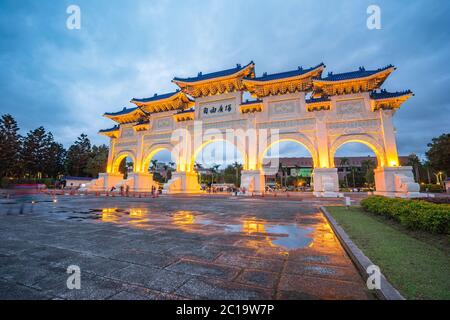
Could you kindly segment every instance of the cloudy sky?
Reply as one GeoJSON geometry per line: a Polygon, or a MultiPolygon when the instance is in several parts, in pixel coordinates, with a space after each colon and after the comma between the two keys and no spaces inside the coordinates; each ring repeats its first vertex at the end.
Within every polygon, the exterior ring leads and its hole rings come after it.
{"type": "Polygon", "coordinates": [[[375,69],[392,63],[398,68],[383,86],[391,91],[409,89],[416,93],[398,112],[395,119],[400,154],[424,153],[431,138],[449,131],[450,115],[450,1],[320,1],[249,1],[235,0],[213,1],[184,1],[34,0],[1,0],[0,5],[0,77],[1,113],[11,113],[18,121],[23,132],[44,124],[66,147],[83,131],[96,143],[107,143],[106,139],[96,134],[99,129],[110,127],[113,123],[101,116],[106,111],[117,111],[128,105],[131,97],[146,97],[176,89],[170,81],[174,76],[194,76],[200,71],[207,72],[233,67],[237,63],[245,64],[252,60],[256,63],[256,74],[286,71],[300,66],[313,66],[323,61],[328,66],[326,71],[341,72],[350,71],[362,66],[375,69]],[[375,3],[381,7],[382,30],[370,30],[366,27],[367,7],[375,3]],[[66,29],[67,6],[75,4],[81,8],[81,30],[66,29]]]}

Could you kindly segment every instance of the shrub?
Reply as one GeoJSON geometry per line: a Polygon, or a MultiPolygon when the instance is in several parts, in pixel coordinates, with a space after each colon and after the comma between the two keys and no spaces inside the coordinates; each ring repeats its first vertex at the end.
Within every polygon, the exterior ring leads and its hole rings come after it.
{"type": "Polygon", "coordinates": [[[421,184],[420,187],[420,191],[422,192],[426,192],[428,188],[428,192],[435,193],[441,193],[443,192],[443,188],[441,185],[437,184],[421,184]]]}
{"type": "Polygon", "coordinates": [[[361,206],[367,211],[375,214],[384,216],[394,220],[411,229],[416,230],[423,230],[433,233],[446,234],[450,234],[450,205],[446,204],[437,204],[421,200],[415,200],[392,198],[388,198],[380,196],[371,196],[361,201],[361,206]]]}

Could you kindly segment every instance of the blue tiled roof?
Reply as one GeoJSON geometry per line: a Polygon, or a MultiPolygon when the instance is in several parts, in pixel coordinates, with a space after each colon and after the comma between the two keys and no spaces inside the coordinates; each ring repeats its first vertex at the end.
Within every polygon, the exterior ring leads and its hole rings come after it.
{"type": "Polygon", "coordinates": [[[256,100],[250,100],[252,101],[246,100],[246,101],[241,103],[241,105],[245,105],[258,104],[263,102],[263,101],[258,99],[256,100]]]}
{"type": "Polygon", "coordinates": [[[195,108],[188,108],[190,109],[181,110],[176,113],[179,114],[187,113],[195,111],[195,108]]]}
{"type": "Polygon", "coordinates": [[[263,76],[254,78],[249,80],[258,81],[269,81],[273,80],[287,78],[302,75],[319,68],[321,67],[325,67],[324,63],[322,63],[314,67],[306,69],[304,69],[301,67],[299,67],[295,70],[284,72],[279,73],[271,74],[264,73],[263,76]]]}
{"type": "Polygon", "coordinates": [[[122,110],[118,112],[108,113],[104,113],[105,116],[118,116],[128,114],[139,108],[136,107],[127,109],[125,106],[122,110]]]}
{"type": "Polygon", "coordinates": [[[331,81],[339,81],[353,79],[358,78],[362,78],[370,76],[393,67],[392,65],[385,66],[387,67],[376,69],[378,70],[365,70],[365,68],[360,66],[359,70],[351,72],[334,74],[332,72],[328,73],[328,76],[324,78],[318,79],[316,80],[331,81]]]}
{"type": "Polygon", "coordinates": [[[312,98],[306,99],[306,102],[307,104],[312,103],[323,102],[327,102],[331,100],[327,97],[321,97],[319,98],[312,98]]]}
{"type": "Polygon", "coordinates": [[[240,64],[237,64],[236,67],[229,69],[210,73],[204,74],[201,72],[198,73],[197,77],[193,77],[183,78],[176,77],[172,80],[175,81],[190,82],[194,82],[206,80],[215,78],[220,77],[231,75],[244,69],[253,64],[254,64],[252,60],[250,63],[242,67],[240,64]]]}
{"type": "Polygon", "coordinates": [[[370,97],[375,100],[390,98],[399,97],[401,96],[413,94],[411,90],[408,90],[400,92],[387,92],[386,90],[382,90],[378,92],[377,91],[373,91],[370,93],[370,97]]]}
{"type": "Polygon", "coordinates": [[[120,126],[119,128],[119,125],[117,125],[113,127],[112,128],[99,130],[100,133],[112,132],[113,131],[119,130],[120,126]]]}
{"type": "Polygon", "coordinates": [[[153,97],[138,99],[140,98],[134,98],[130,101],[133,102],[140,102],[144,103],[156,101],[166,99],[171,97],[179,93],[181,91],[177,90],[174,92],[172,92],[164,94],[159,95],[155,93],[153,97]]]}

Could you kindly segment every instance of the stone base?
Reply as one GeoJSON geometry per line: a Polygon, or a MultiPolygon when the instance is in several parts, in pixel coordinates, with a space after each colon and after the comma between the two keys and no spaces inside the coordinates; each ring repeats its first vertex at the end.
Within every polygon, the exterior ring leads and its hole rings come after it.
{"type": "Polygon", "coordinates": [[[313,194],[317,197],[325,197],[332,198],[341,197],[344,195],[339,192],[339,184],[338,179],[337,168],[316,168],[313,172],[313,180],[314,190],[313,194]]]}
{"type": "Polygon", "coordinates": [[[241,175],[241,188],[245,190],[245,195],[262,195],[265,190],[265,178],[264,174],[262,170],[242,170],[241,175]]]}
{"type": "Polygon", "coordinates": [[[138,192],[151,192],[153,185],[157,191],[159,187],[158,183],[153,180],[153,174],[149,173],[130,173],[129,176],[130,181],[132,178],[132,184],[130,185],[131,191],[138,192]]]}
{"type": "Polygon", "coordinates": [[[403,167],[385,167],[374,169],[376,190],[373,194],[389,197],[396,197],[407,198],[424,197],[425,195],[420,193],[420,185],[414,181],[412,167],[408,166],[403,167]]]}
{"type": "Polygon", "coordinates": [[[103,189],[104,191],[108,191],[114,186],[115,186],[120,183],[123,179],[123,174],[121,173],[100,173],[99,176],[99,180],[102,179],[103,181],[103,189]]]}
{"type": "Polygon", "coordinates": [[[163,192],[164,194],[183,193],[202,193],[201,187],[198,181],[198,177],[197,173],[193,172],[173,172],[172,177],[169,182],[164,185],[163,192]]]}

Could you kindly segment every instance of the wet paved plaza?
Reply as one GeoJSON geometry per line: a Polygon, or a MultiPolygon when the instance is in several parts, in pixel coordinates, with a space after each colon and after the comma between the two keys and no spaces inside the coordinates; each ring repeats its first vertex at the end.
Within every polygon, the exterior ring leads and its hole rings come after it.
{"type": "Polygon", "coordinates": [[[164,196],[155,199],[108,197],[62,196],[55,202],[49,197],[34,198],[36,204],[27,203],[23,208],[9,200],[0,201],[0,299],[372,299],[372,295],[365,289],[365,284],[318,208],[319,202],[306,199],[299,201],[275,199],[237,198],[226,196],[164,196]],[[81,289],[68,290],[66,282],[69,275],[65,272],[70,265],[79,266],[81,271],[81,289]]]}

